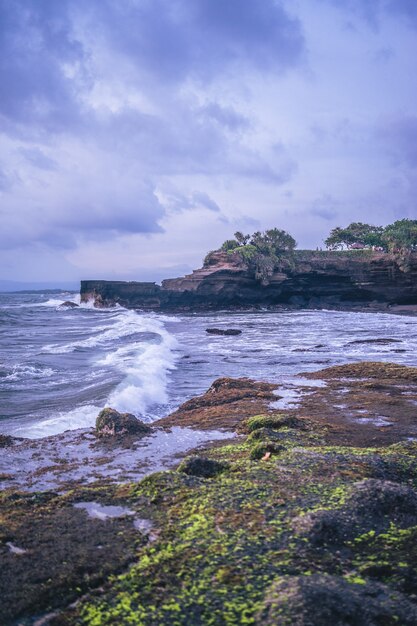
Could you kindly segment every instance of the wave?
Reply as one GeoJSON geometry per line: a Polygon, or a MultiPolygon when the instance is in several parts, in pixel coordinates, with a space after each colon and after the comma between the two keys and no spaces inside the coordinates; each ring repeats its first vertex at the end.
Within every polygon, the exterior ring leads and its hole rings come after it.
{"type": "Polygon", "coordinates": [[[121,309],[118,315],[112,315],[111,320],[117,319],[116,323],[97,326],[94,329],[94,335],[90,334],[87,338],[64,344],[51,344],[43,346],[42,353],[60,354],[72,352],[78,349],[89,348],[93,348],[97,346],[102,346],[109,342],[113,342],[119,339],[141,333],[159,333],[162,327],[158,321],[143,317],[132,311],[121,309]]]}
{"type": "Polygon", "coordinates": [[[56,373],[55,370],[49,367],[30,365],[16,364],[11,368],[10,373],[6,373],[2,374],[2,381],[17,381],[29,379],[39,379],[48,378],[52,376],[56,373]]]}
{"type": "Polygon", "coordinates": [[[28,425],[19,426],[13,429],[9,429],[9,434],[28,438],[32,439],[36,439],[59,434],[67,430],[72,430],[84,428],[93,427],[97,416],[102,407],[96,406],[90,404],[78,407],[66,412],[60,412],[56,415],[28,425]]]}
{"type": "Polygon", "coordinates": [[[37,438],[57,434],[69,429],[86,428],[94,426],[97,415],[104,406],[109,406],[121,412],[128,412],[145,421],[153,421],[158,415],[155,409],[168,403],[167,387],[170,371],[176,368],[178,341],[165,328],[161,320],[148,316],[142,316],[132,311],[123,310],[112,327],[108,327],[99,335],[63,346],[48,346],[49,352],[56,353],[73,351],[81,347],[93,347],[103,343],[111,343],[120,338],[127,338],[128,343],[112,350],[103,356],[96,358],[92,363],[93,370],[102,372],[109,368],[112,373],[117,371],[121,380],[108,395],[104,404],[100,407],[94,403],[82,405],[39,421],[33,424],[22,426],[11,434],[33,438],[37,438]],[[138,340],[139,333],[142,340],[138,340]]]}
{"type": "Polygon", "coordinates": [[[175,363],[178,357],[175,351],[177,340],[164,329],[160,334],[161,339],[159,343],[148,344],[140,349],[133,355],[129,356],[126,351],[120,349],[102,361],[102,366],[105,360],[111,361],[124,372],[125,378],[113,391],[108,397],[107,404],[120,411],[129,412],[146,419],[149,409],[154,405],[163,405],[168,403],[167,388],[169,372],[176,368],[175,363]]]}

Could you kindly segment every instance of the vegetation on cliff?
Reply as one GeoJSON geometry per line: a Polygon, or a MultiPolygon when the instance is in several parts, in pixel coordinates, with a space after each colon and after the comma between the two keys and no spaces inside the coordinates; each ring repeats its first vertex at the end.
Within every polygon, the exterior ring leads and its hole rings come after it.
{"type": "MultiPolygon", "coordinates": [[[[274,228],[262,232],[258,231],[250,235],[245,235],[238,231],[234,235],[235,239],[226,240],[219,249],[238,258],[253,272],[256,279],[260,281],[263,285],[267,285],[274,271],[290,264],[293,250],[296,246],[296,242],[294,238],[284,230],[274,228]]],[[[205,264],[210,260],[206,257],[205,264]]]]}
{"type": "MultiPolygon", "coordinates": [[[[263,285],[268,285],[274,272],[290,268],[295,264],[294,251],[297,245],[295,239],[287,232],[276,227],[263,232],[257,231],[251,235],[242,233],[238,231],[234,234],[234,238],[226,240],[218,250],[208,253],[203,264],[208,267],[212,258],[213,252],[226,252],[246,266],[263,285]]],[[[325,245],[330,251],[345,250],[374,250],[391,253],[399,268],[404,271],[409,270],[411,252],[417,251],[417,220],[401,219],[385,227],[372,225],[360,222],[354,222],[344,228],[337,227],[332,230],[325,241],[325,245]]]]}
{"type": "Polygon", "coordinates": [[[359,222],[352,223],[345,228],[337,227],[332,230],[329,236],[325,241],[326,246],[332,250],[347,248],[348,249],[359,248],[376,248],[388,252],[390,252],[396,256],[400,266],[406,267],[409,253],[417,249],[417,220],[403,219],[395,222],[385,227],[379,226],[375,226],[359,222]]]}

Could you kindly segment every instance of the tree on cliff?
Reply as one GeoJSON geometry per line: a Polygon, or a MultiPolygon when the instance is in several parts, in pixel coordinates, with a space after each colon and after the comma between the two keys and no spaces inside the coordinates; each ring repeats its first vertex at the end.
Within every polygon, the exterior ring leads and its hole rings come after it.
{"type": "Polygon", "coordinates": [[[402,250],[411,251],[417,250],[417,220],[403,219],[395,222],[389,225],[385,228],[383,236],[387,247],[391,252],[394,252],[402,250]]]}
{"type": "Polygon", "coordinates": [[[384,228],[379,226],[375,226],[359,222],[354,222],[345,228],[337,227],[332,230],[329,236],[325,241],[326,247],[332,250],[346,248],[350,249],[359,248],[368,248],[377,247],[385,249],[386,245],[384,238],[384,228]]]}
{"type": "Polygon", "coordinates": [[[285,231],[277,228],[273,228],[262,232],[258,231],[250,235],[244,235],[239,231],[235,233],[235,239],[227,240],[222,244],[221,249],[231,254],[238,255],[262,284],[267,285],[275,269],[281,266],[285,260],[288,262],[297,243],[292,236],[285,231]]]}

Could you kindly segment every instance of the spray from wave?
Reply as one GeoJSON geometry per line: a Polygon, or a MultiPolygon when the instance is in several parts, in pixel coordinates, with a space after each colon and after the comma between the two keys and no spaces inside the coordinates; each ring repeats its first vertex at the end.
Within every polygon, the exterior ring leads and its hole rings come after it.
{"type": "Polygon", "coordinates": [[[62,344],[57,343],[44,346],[41,352],[53,355],[62,355],[79,351],[91,351],[91,371],[108,372],[109,379],[117,373],[119,382],[109,393],[104,405],[100,406],[95,403],[83,404],[68,411],[62,412],[27,426],[17,429],[13,434],[33,438],[42,437],[59,433],[69,429],[92,427],[99,411],[106,405],[122,412],[129,412],[146,421],[151,421],[160,415],[154,413],[155,408],[163,406],[168,402],[167,391],[169,372],[175,368],[177,341],[165,328],[162,320],[120,308],[117,312],[109,312],[104,323],[96,326],[89,337],[62,344]],[[99,348],[100,355],[96,356],[99,348]]]}

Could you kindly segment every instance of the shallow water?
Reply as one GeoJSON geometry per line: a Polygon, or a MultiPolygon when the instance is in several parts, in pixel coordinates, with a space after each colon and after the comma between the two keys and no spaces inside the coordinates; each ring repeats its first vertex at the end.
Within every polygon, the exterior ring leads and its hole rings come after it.
{"type": "Polygon", "coordinates": [[[389,361],[416,366],[417,340],[417,318],[376,313],[336,312],[332,311],[220,312],[207,314],[167,315],[130,311],[120,308],[102,310],[86,305],[71,310],[58,306],[65,300],[79,301],[79,294],[0,294],[0,433],[36,438],[73,429],[91,427],[100,408],[107,406],[132,413],[149,422],[167,414],[191,397],[204,392],[216,378],[223,376],[240,377],[245,376],[280,384],[277,408],[293,407],[304,381],[297,376],[301,372],[318,370],[327,366],[362,360],[389,361]],[[208,335],[204,330],[209,327],[241,329],[243,334],[236,336],[208,335]],[[398,343],[376,344],[351,344],[356,339],[396,339],[398,343]]]}

